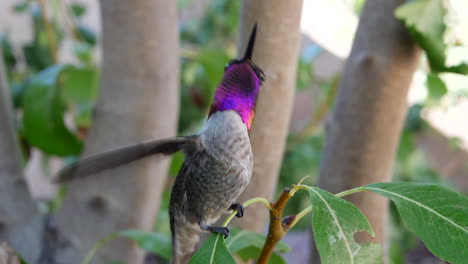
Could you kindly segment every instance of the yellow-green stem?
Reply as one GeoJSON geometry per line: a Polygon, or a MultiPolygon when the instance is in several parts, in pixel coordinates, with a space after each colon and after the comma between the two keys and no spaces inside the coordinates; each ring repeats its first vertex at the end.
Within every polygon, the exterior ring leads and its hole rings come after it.
{"type": "Polygon", "coordinates": [[[348,190],[335,194],[335,196],[341,198],[341,197],[356,193],[359,192],[364,191],[366,190],[361,187],[357,187],[359,188],[356,188],[348,190]]]}
{"type": "Polygon", "coordinates": [[[296,215],[296,216],[293,221],[289,226],[289,230],[290,229],[303,217],[307,214],[312,211],[312,206],[310,206],[306,208],[296,215]]]}
{"type": "Polygon", "coordinates": [[[41,15],[42,21],[44,25],[45,30],[48,41],[49,47],[54,63],[58,63],[58,54],[57,39],[55,34],[53,30],[53,25],[48,21],[47,12],[47,8],[45,0],[38,0],[41,10],[41,15]]]}
{"type": "Polygon", "coordinates": [[[119,233],[113,233],[99,240],[95,243],[93,247],[89,252],[83,261],[82,264],[89,264],[94,256],[97,250],[103,246],[105,244],[119,236],[119,233]]]}
{"type": "MultiPolygon", "coordinates": [[[[259,202],[263,203],[267,209],[271,210],[271,205],[269,201],[264,198],[260,197],[256,197],[248,200],[242,204],[244,208],[254,203],[259,202]]],[[[224,227],[226,227],[234,217],[237,213],[238,212],[233,212],[227,217],[222,225],[224,227]]]]}

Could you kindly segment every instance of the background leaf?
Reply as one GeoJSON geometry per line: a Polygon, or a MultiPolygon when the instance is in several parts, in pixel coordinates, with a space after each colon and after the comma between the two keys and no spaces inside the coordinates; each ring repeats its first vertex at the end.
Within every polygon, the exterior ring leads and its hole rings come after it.
{"type": "Polygon", "coordinates": [[[436,185],[430,185],[410,183],[378,183],[365,186],[363,189],[377,193],[390,199],[394,202],[401,216],[407,224],[409,228],[419,236],[432,253],[444,260],[454,263],[465,263],[468,258],[468,198],[460,194],[443,187],[436,185]]]}
{"type": "Polygon", "coordinates": [[[453,66],[446,66],[446,45],[444,42],[444,36],[446,29],[446,24],[444,20],[447,13],[443,0],[413,0],[415,1],[410,1],[397,8],[395,13],[396,17],[404,23],[413,38],[426,53],[432,72],[450,72],[462,74],[468,74],[468,65],[464,63],[453,66]]]}
{"type": "MultiPolygon", "coordinates": [[[[238,228],[233,228],[229,237],[226,241],[226,245],[229,251],[233,254],[237,254],[242,260],[246,261],[250,259],[257,259],[260,255],[266,239],[266,235],[248,231],[242,230],[238,228]]],[[[275,248],[275,250],[270,258],[269,263],[286,263],[283,257],[277,253],[286,253],[290,251],[289,247],[285,242],[279,241],[275,248]]]]}
{"type": "Polygon", "coordinates": [[[354,239],[353,234],[359,231],[367,231],[371,236],[375,235],[367,219],[352,203],[336,197],[330,193],[321,189],[308,186],[313,208],[312,213],[312,226],[314,233],[314,237],[320,256],[322,263],[382,263],[381,257],[380,246],[376,244],[358,244],[354,239]],[[366,262],[359,262],[363,260],[364,258],[366,262]]]}
{"type": "MultiPolygon", "coordinates": [[[[242,249],[235,253],[242,259],[242,260],[247,262],[249,260],[254,259],[258,259],[261,253],[262,249],[257,247],[251,246],[252,247],[247,247],[242,249]]],[[[268,261],[268,264],[285,264],[287,263],[285,259],[280,255],[276,252],[273,252],[270,257],[268,261]]]]}
{"type": "Polygon", "coordinates": [[[431,68],[432,69],[438,71],[442,70],[445,66],[446,57],[445,52],[446,45],[443,41],[443,37],[446,27],[445,28],[444,18],[446,11],[444,6],[441,0],[415,0],[405,4],[396,9],[396,17],[404,22],[413,38],[426,52],[431,68]]]}
{"type": "Polygon", "coordinates": [[[447,88],[445,84],[440,78],[439,76],[433,74],[429,74],[427,77],[426,84],[428,88],[429,96],[431,100],[437,101],[442,98],[446,93],[447,95],[447,88]]]}
{"type": "Polygon", "coordinates": [[[190,261],[190,264],[236,264],[234,259],[227,249],[222,235],[218,234],[211,233],[200,249],[193,255],[190,261]]]}
{"type": "MultiPolygon", "coordinates": [[[[230,233],[230,235],[226,241],[226,245],[230,252],[233,253],[237,252],[242,249],[253,246],[257,248],[262,249],[266,239],[266,235],[248,231],[242,230],[238,228],[233,228],[230,233]]],[[[290,251],[290,247],[286,243],[279,241],[275,248],[278,251],[282,253],[286,253],[290,251]]]]}
{"type": "Polygon", "coordinates": [[[142,248],[148,251],[156,254],[164,259],[169,260],[172,253],[172,249],[171,238],[167,236],[157,233],[153,232],[149,232],[138,230],[127,230],[119,232],[120,236],[126,237],[135,241],[142,248]]]}
{"type": "Polygon", "coordinates": [[[30,143],[47,153],[61,156],[76,155],[80,153],[83,145],[81,141],[65,126],[63,118],[64,106],[58,87],[58,80],[60,73],[67,67],[64,65],[56,65],[48,68],[34,76],[31,80],[24,95],[23,104],[24,117],[23,117],[24,135],[30,143]]]}
{"type": "Polygon", "coordinates": [[[97,96],[98,74],[97,69],[93,68],[84,67],[68,66],[63,72],[61,76],[61,83],[63,86],[63,90],[62,94],[64,98],[68,101],[72,101],[78,103],[90,103],[94,104],[96,100],[97,96]]]}

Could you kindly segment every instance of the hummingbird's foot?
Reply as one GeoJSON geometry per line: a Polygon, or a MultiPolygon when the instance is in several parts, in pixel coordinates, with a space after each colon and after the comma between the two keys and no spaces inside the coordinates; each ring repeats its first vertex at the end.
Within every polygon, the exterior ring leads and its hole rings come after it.
{"type": "Polygon", "coordinates": [[[229,235],[230,231],[227,227],[216,227],[208,226],[207,228],[210,232],[218,234],[220,234],[224,235],[225,240],[229,235]]]}
{"type": "Polygon", "coordinates": [[[229,209],[235,211],[237,211],[236,217],[241,218],[243,217],[244,213],[244,206],[242,204],[238,203],[233,203],[230,207],[229,209]]]}

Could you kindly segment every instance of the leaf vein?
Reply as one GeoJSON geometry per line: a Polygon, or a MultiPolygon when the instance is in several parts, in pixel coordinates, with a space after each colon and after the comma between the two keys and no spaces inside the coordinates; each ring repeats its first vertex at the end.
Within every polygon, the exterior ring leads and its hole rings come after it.
{"type": "Polygon", "coordinates": [[[401,195],[397,193],[393,192],[383,189],[372,187],[364,187],[371,190],[373,189],[374,190],[385,192],[391,194],[408,201],[413,203],[423,208],[437,216],[443,219],[454,226],[460,229],[466,233],[468,234],[468,230],[465,229],[456,223],[454,222],[449,218],[448,218],[429,207],[428,207],[421,203],[417,201],[401,195]]]}
{"type": "Polygon", "coordinates": [[[309,189],[314,192],[322,201],[324,203],[337,226],[340,233],[343,237],[345,244],[347,250],[349,254],[351,260],[351,264],[355,263],[354,262],[354,258],[348,241],[347,238],[344,233],[334,212],[326,201],[318,192],[311,188],[309,189]]]}

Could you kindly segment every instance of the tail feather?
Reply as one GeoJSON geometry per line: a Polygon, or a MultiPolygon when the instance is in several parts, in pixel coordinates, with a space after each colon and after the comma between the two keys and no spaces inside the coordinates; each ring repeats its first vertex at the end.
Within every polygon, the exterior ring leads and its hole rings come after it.
{"type": "Polygon", "coordinates": [[[188,264],[192,256],[199,247],[200,239],[202,231],[197,223],[192,223],[187,221],[183,221],[183,224],[175,223],[172,219],[171,222],[172,240],[173,252],[172,256],[173,260],[172,264],[188,264]]]}
{"type": "Polygon", "coordinates": [[[186,136],[152,141],[123,147],[93,155],[77,161],[62,169],[54,180],[57,183],[61,183],[76,179],[85,177],[104,170],[114,168],[148,156],[159,154],[164,155],[169,155],[184,149],[188,149],[192,147],[196,147],[198,140],[198,136],[186,136]]]}

